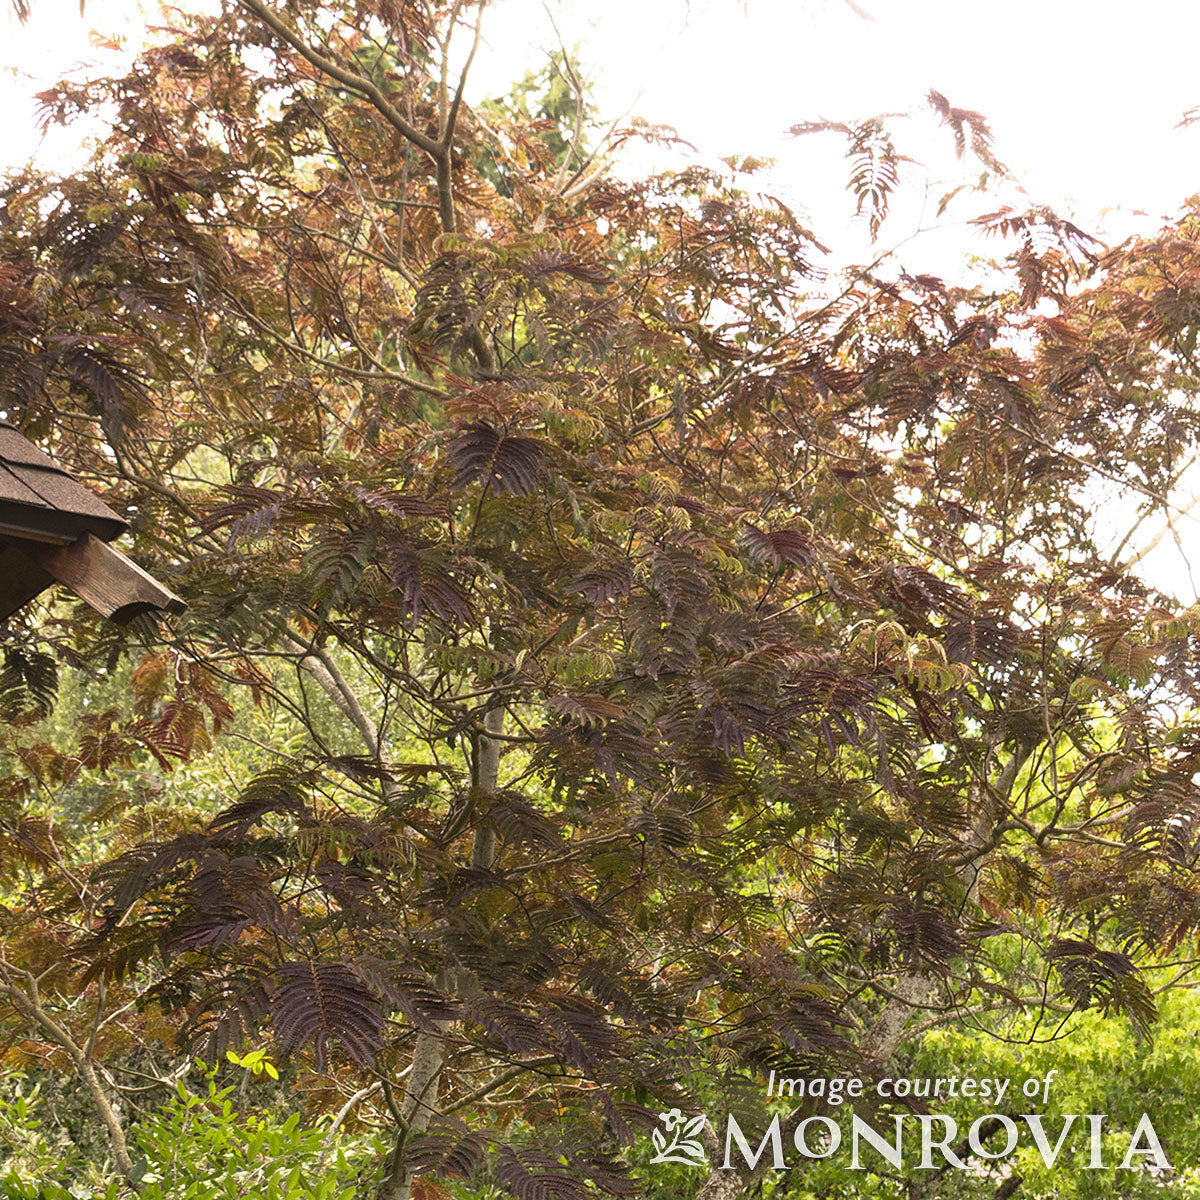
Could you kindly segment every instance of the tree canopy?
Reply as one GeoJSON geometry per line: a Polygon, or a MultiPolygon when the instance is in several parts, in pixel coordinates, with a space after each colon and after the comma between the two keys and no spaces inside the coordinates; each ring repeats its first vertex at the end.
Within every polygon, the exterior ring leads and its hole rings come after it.
{"type": "MultiPolygon", "coordinates": [[[[1197,672],[1200,615],[1138,577],[1137,538],[1106,548],[1092,518],[1102,499],[1169,516],[1199,440],[1200,212],[1112,250],[1042,207],[980,214],[1001,260],[983,283],[951,283],[877,262],[836,280],[823,272],[820,234],[756,184],[754,161],[673,169],[630,182],[608,168],[622,140],[664,130],[597,130],[571,57],[558,56],[540,110],[525,89],[485,107],[464,103],[464,79],[488,13],[473,4],[234,2],[212,15],[179,14],[125,77],[63,83],[42,97],[49,121],[103,113],[107,130],[88,166],[61,178],[31,169],[5,181],[0,236],[0,408],[132,522],[134,557],[189,602],[183,617],[117,629],[66,603],[37,607],[5,630],[1,862],[8,878],[0,982],[16,1035],[31,1028],[87,1090],[121,1172],[142,1181],[104,1053],[178,1062],[265,1047],[301,1081],[308,1107],[384,1131],[359,1192],[393,1200],[488,1184],[519,1200],[634,1195],[646,1185],[638,1149],[662,1109],[763,1114],[762,1078],[772,1069],[870,1076],[928,1029],[963,1021],[1039,1041],[1088,1008],[1152,1029],[1159,975],[1190,982],[1200,915],[1197,672]],[[48,731],[57,675],[80,674],[77,720],[48,731]]],[[[857,209],[881,229],[899,158],[883,120],[846,127],[857,209]]],[[[934,108],[964,152],[1000,172],[983,119],[933,93],[934,108]]],[[[714,1170],[681,1181],[708,1199],[743,1194],[751,1172],[722,1172],[712,1125],[701,1131],[714,1170]]]]}

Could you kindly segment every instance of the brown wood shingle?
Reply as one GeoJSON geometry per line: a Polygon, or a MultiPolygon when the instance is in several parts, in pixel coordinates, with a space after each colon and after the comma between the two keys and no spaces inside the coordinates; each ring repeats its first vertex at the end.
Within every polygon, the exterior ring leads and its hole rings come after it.
{"type": "Polygon", "coordinates": [[[146,611],[182,612],[186,605],[119,551],[106,545],[126,530],[128,523],[9,424],[0,420],[0,619],[7,618],[56,581],[68,587],[104,616],[122,622],[146,611]]]}
{"type": "Polygon", "coordinates": [[[71,543],[84,533],[91,533],[104,541],[112,541],[127,528],[127,523],[90,491],[79,483],[8,423],[0,421],[0,532],[10,532],[16,536],[61,543],[71,543]]]}

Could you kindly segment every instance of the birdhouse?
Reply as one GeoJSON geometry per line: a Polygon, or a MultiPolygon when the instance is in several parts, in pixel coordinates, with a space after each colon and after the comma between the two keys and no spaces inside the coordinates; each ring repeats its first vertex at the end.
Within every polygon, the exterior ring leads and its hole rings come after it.
{"type": "Polygon", "coordinates": [[[128,528],[126,522],[8,423],[0,420],[0,620],[8,617],[52,584],[61,583],[105,617],[122,623],[143,612],[183,612],[185,603],[109,543],[128,528]]]}

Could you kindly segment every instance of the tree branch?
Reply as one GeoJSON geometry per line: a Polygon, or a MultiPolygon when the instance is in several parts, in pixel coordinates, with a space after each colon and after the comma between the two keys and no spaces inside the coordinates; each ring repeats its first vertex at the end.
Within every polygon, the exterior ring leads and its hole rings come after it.
{"type": "Polygon", "coordinates": [[[354,724],[371,754],[379,761],[382,755],[382,743],[377,725],[365,711],[334,661],[323,647],[306,646],[288,632],[280,639],[288,650],[299,657],[298,665],[313,677],[343,714],[354,724]]]}
{"type": "Polygon", "coordinates": [[[378,112],[403,136],[428,154],[436,163],[446,156],[446,147],[408,122],[373,81],[358,72],[352,71],[311,47],[300,34],[259,0],[238,0],[239,4],[265,24],[282,40],[320,71],[371,102],[378,112]]]}
{"type": "MultiPolygon", "coordinates": [[[[116,1109],[97,1077],[91,1058],[92,1040],[90,1036],[86,1049],[80,1046],[66,1029],[45,1010],[37,994],[35,982],[27,992],[12,981],[7,964],[0,964],[0,995],[7,997],[17,1011],[65,1051],[71,1060],[77,1074],[90,1096],[93,1106],[106,1129],[116,1165],[124,1177],[132,1181],[134,1169],[128,1150],[124,1129],[116,1109]]],[[[28,972],[20,972],[32,979],[28,972]]]]}

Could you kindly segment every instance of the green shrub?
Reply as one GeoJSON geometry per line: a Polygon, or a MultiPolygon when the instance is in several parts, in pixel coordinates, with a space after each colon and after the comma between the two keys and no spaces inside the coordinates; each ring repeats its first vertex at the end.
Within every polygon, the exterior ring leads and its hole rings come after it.
{"type": "MultiPolygon", "coordinates": [[[[276,1113],[242,1109],[233,1101],[234,1086],[217,1087],[215,1069],[205,1069],[196,1090],[179,1081],[174,1094],[130,1129],[130,1145],[141,1200],[352,1200],[359,1172],[377,1167],[380,1150],[371,1137],[330,1134],[328,1124],[306,1125],[296,1113],[284,1117],[276,1113]]],[[[90,1163],[80,1152],[48,1135],[43,1118],[43,1100],[36,1085],[0,1102],[0,1146],[5,1154],[0,1170],[1,1200],[116,1200],[128,1190],[109,1164],[90,1163]]]]}

